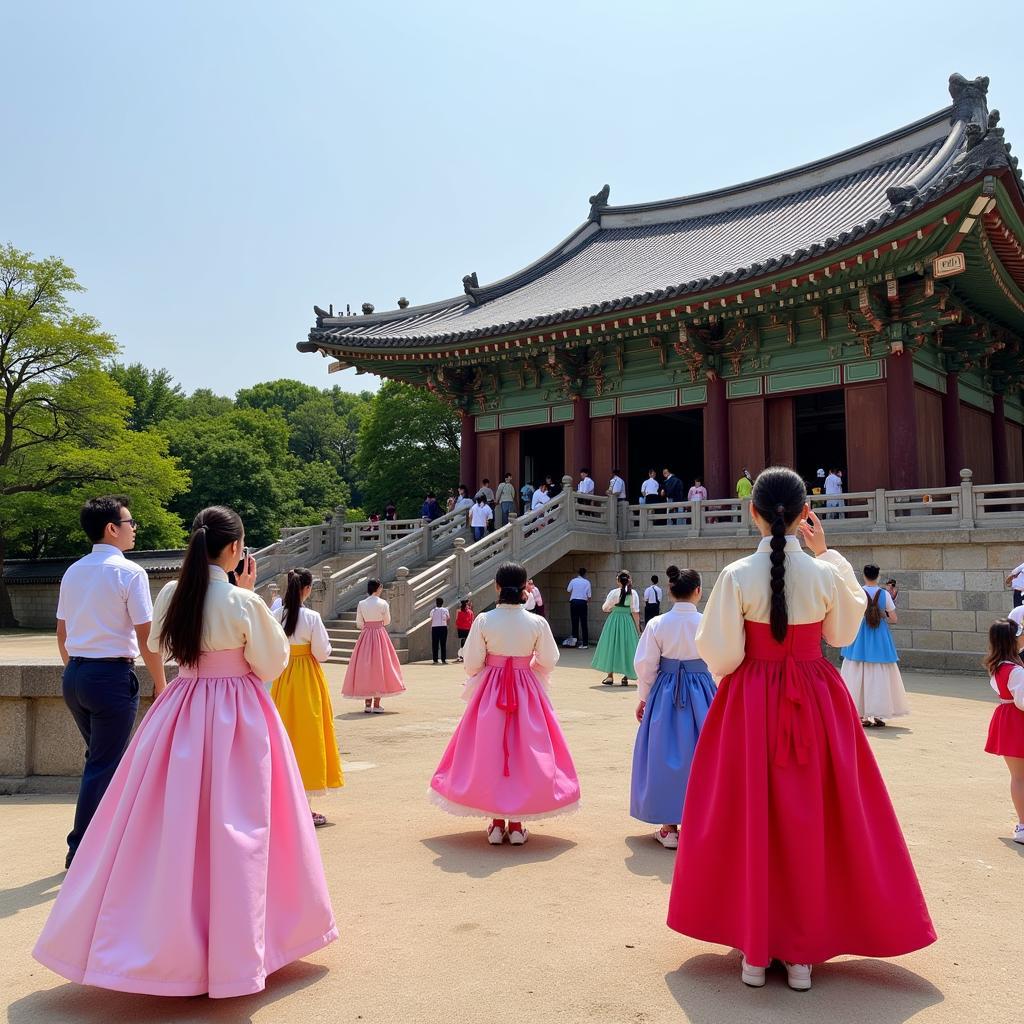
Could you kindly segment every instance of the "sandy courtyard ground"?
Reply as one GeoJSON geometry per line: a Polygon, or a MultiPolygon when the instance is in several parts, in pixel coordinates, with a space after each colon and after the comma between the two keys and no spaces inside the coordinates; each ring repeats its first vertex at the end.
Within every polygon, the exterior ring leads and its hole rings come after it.
{"type": "Polygon", "coordinates": [[[0,924],[5,960],[0,987],[10,1024],[109,1024],[113,1022],[434,1022],[683,1022],[864,1022],[1007,1021],[1018,1017],[1023,848],[1009,842],[1013,821],[1004,763],[982,752],[994,700],[985,679],[910,675],[912,718],[868,734],[891,791],[941,939],[930,948],[894,961],[842,959],[816,969],[811,993],[791,993],[779,972],[763,990],[746,989],[738,979],[739,953],[680,937],[663,924],[674,855],[653,842],[650,828],[627,817],[636,689],[602,687],[582,652],[567,652],[552,690],[581,778],[585,803],[579,815],[537,823],[525,848],[488,847],[480,821],[449,817],[426,802],[427,781],[462,710],[460,667],[409,666],[407,695],[386,703],[388,715],[368,716],[340,698],[341,670],[329,667],[347,785],[319,806],[334,822],[318,833],[342,939],[322,952],[272,975],[264,994],[232,1000],[174,999],[126,995],[70,985],[32,961],[29,953],[59,886],[73,799],[61,796],[0,798],[0,924]]]}

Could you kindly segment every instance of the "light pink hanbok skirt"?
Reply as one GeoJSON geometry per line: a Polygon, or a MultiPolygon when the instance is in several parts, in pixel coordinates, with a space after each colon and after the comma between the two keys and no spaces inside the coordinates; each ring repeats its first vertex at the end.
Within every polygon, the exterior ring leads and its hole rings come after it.
{"type": "Polygon", "coordinates": [[[204,653],[198,666],[183,670],[154,703],[132,741],[84,837],[33,953],[39,962],[72,981],[120,991],[167,996],[231,997],[262,991],[267,974],[330,943],[338,936],[327,890],[318,843],[292,749],[273,703],[239,649],[204,653]]]}
{"type": "Polygon", "coordinates": [[[348,699],[365,699],[394,696],[405,691],[400,662],[386,627],[383,621],[366,621],[362,628],[347,666],[341,695],[348,699]]]}

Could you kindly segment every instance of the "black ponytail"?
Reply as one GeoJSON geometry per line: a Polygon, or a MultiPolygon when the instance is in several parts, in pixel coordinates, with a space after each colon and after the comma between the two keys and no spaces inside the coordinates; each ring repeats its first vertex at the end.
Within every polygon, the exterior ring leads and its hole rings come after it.
{"type": "Polygon", "coordinates": [[[620,593],[618,603],[619,606],[624,606],[631,591],[631,577],[629,573],[625,571],[621,571],[617,576],[617,580],[620,584],[620,593]]]}
{"type": "Polygon", "coordinates": [[[169,603],[162,630],[162,646],[179,665],[191,666],[198,662],[201,652],[204,606],[210,578],[210,561],[220,556],[226,546],[244,537],[244,527],[238,514],[228,507],[214,506],[201,511],[193,521],[191,534],[176,586],[169,603]]]}
{"type": "Polygon", "coordinates": [[[497,604],[522,605],[525,601],[525,589],[528,578],[525,568],[517,562],[505,562],[499,566],[495,578],[495,583],[500,589],[497,604]]]}
{"type": "Polygon", "coordinates": [[[806,501],[806,490],[802,479],[793,471],[784,467],[771,467],[759,474],[753,488],[751,500],[761,519],[771,526],[771,567],[770,576],[771,598],[770,622],[773,639],[780,643],[784,641],[788,628],[788,609],[785,591],[785,565],[786,531],[802,512],[806,501]]]}
{"type": "Polygon", "coordinates": [[[312,585],[313,579],[311,571],[301,567],[289,571],[287,578],[287,589],[282,603],[286,613],[283,623],[284,633],[289,637],[293,636],[298,623],[299,614],[302,606],[301,594],[304,589],[312,585]]]}

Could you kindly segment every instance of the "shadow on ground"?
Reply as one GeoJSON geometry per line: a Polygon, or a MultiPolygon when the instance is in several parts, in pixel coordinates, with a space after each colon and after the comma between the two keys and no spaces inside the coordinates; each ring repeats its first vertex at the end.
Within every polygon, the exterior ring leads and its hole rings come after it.
{"type": "Polygon", "coordinates": [[[0,890],[0,917],[8,917],[28,908],[52,901],[56,896],[65,875],[63,870],[50,876],[17,887],[0,890]]]}
{"type": "Polygon", "coordinates": [[[671,883],[675,864],[675,851],[664,848],[652,836],[657,827],[652,825],[648,834],[626,837],[625,842],[631,852],[624,862],[628,870],[638,876],[658,878],[667,885],[671,883]]]}
{"type": "Polygon", "coordinates": [[[437,855],[433,863],[447,873],[463,874],[473,878],[487,878],[500,871],[525,864],[534,864],[549,861],[574,848],[577,844],[571,841],[530,831],[529,841],[522,847],[512,847],[507,842],[500,846],[492,846],[487,843],[482,819],[479,827],[470,831],[420,840],[425,846],[437,855]]]}
{"type": "Polygon", "coordinates": [[[793,992],[787,986],[783,968],[770,969],[764,989],[748,989],[740,980],[740,956],[737,950],[726,954],[700,954],[682,964],[679,969],[666,975],[666,984],[690,1024],[738,1024],[748,1021],[760,1024],[818,1024],[824,1020],[832,1024],[862,1024],[866,1021],[902,1024],[926,1008],[943,1001],[943,995],[934,985],[894,962],[869,959],[839,960],[815,967],[811,992],[793,992]]]}
{"type": "Polygon", "coordinates": [[[42,1024],[59,1020],[62,1024],[109,1024],[114,1021],[130,1021],[134,1024],[181,1024],[213,1022],[217,1024],[250,1024],[257,1012],[317,982],[329,972],[326,967],[299,961],[288,965],[268,977],[264,992],[238,998],[211,1000],[207,996],[185,997],[164,997],[128,994],[72,984],[66,984],[31,994],[11,1004],[8,1010],[8,1024],[42,1024]]]}
{"type": "Polygon", "coordinates": [[[979,668],[977,674],[968,675],[951,673],[947,675],[931,674],[908,671],[903,673],[904,686],[908,693],[917,693],[936,696],[986,702],[995,705],[996,697],[980,665],[982,654],[978,654],[979,668]]]}

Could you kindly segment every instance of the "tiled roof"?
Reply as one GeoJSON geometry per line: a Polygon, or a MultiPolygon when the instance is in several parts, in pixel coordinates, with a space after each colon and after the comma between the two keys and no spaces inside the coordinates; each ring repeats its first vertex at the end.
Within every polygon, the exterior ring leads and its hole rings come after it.
{"type": "Polygon", "coordinates": [[[464,295],[428,305],[356,317],[321,316],[299,350],[375,350],[434,345],[515,332],[695,293],[772,273],[874,234],[992,166],[1010,164],[1000,129],[989,131],[985,78],[968,82],[954,75],[949,86],[955,103],[926,118],[843,153],[766,178],[710,193],[641,205],[607,206],[608,186],[591,199],[591,217],[560,245],[525,269],[489,286],[477,286],[474,274],[466,277],[464,295]]]}
{"type": "MultiPolygon", "coordinates": [[[[74,556],[63,558],[47,558],[35,560],[23,559],[9,559],[5,561],[3,571],[3,582],[8,585],[54,583],[59,582],[70,565],[77,560],[74,556]]],[[[157,551],[129,551],[126,557],[140,565],[151,575],[160,576],[170,576],[176,574],[180,568],[185,554],[184,550],[161,550],[157,551]]]]}

